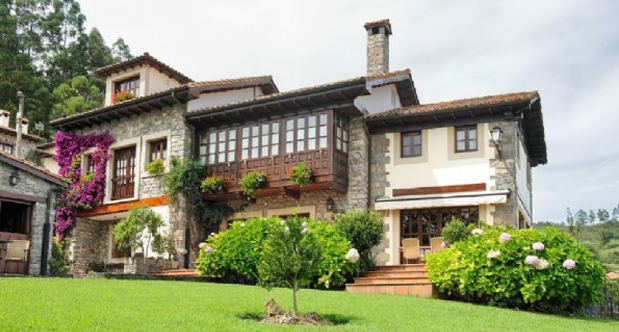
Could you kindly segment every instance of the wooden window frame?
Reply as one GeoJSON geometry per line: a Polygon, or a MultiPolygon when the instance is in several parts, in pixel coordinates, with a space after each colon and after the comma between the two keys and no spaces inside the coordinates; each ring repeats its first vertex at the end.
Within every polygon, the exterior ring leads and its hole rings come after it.
{"type": "Polygon", "coordinates": [[[136,75],[131,77],[114,82],[114,93],[119,92],[126,91],[124,90],[131,92],[135,97],[139,97],[140,87],[140,75],[136,75]],[[128,88],[126,88],[126,84],[127,85],[131,86],[128,88]],[[123,88],[123,85],[125,85],[125,88],[123,88]],[[129,84],[132,83],[136,85],[129,84]]]}
{"type": "Polygon", "coordinates": [[[454,149],[455,153],[460,153],[473,152],[478,151],[479,147],[479,143],[478,139],[479,135],[477,125],[467,125],[465,126],[459,126],[454,128],[454,149]],[[458,132],[464,131],[464,149],[460,150],[458,148],[458,132]],[[470,130],[475,130],[475,139],[470,138],[469,134],[470,130]],[[474,140],[475,142],[475,149],[470,148],[470,142],[474,140]]]}
{"type": "Polygon", "coordinates": [[[347,120],[343,117],[334,113],[335,135],[335,150],[343,152],[347,154],[349,146],[349,124],[347,120]]]}
{"type": "Polygon", "coordinates": [[[198,155],[203,164],[208,165],[214,165],[235,162],[238,160],[238,141],[239,135],[242,135],[242,127],[227,127],[229,128],[215,129],[204,131],[201,135],[198,144],[198,155]],[[220,160],[220,156],[223,152],[223,161],[220,160]],[[221,151],[222,143],[224,149],[221,151]],[[211,138],[214,134],[214,140],[211,138]],[[214,159],[210,159],[211,155],[214,159]],[[223,139],[221,135],[223,132],[223,139]]]}
{"type": "Polygon", "coordinates": [[[419,157],[423,155],[423,140],[422,133],[419,129],[418,131],[414,131],[401,133],[400,138],[400,158],[410,158],[419,157]],[[405,153],[405,146],[404,142],[406,137],[410,137],[410,153],[408,154],[405,153]],[[415,144],[414,141],[415,137],[419,137],[419,144],[415,144]],[[419,153],[415,153],[415,148],[417,145],[419,148],[419,153]]]}
{"type": "Polygon", "coordinates": [[[87,154],[89,155],[86,155],[86,174],[90,174],[95,172],[96,165],[95,164],[91,154],[87,154]]]}
{"type": "Polygon", "coordinates": [[[114,150],[113,172],[112,177],[112,191],[111,200],[118,200],[132,198],[135,196],[136,185],[138,176],[136,170],[137,157],[136,155],[137,147],[134,145],[117,149],[114,150]],[[119,160],[119,156],[124,153],[125,154],[126,164],[124,167],[124,176],[119,176],[119,170],[118,166],[119,160]],[[121,191],[117,188],[127,186],[122,196],[117,192],[121,191]],[[116,182],[124,178],[123,184],[119,185],[116,182]]]}
{"type": "Polygon", "coordinates": [[[158,159],[165,161],[167,157],[167,138],[163,138],[161,139],[153,140],[148,142],[149,144],[149,156],[148,161],[151,162],[158,159]],[[156,155],[162,157],[160,158],[156,157],[156,155]]]}

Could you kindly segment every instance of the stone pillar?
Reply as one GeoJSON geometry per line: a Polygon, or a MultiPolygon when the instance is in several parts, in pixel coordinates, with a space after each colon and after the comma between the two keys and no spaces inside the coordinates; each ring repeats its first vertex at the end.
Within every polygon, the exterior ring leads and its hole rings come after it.
{"type": "Polygon", "coordinates": [[[369,133],[365,125],[363,117],[351,117],[349,125],[349,130],[350,134],[348,160],[349,165],[348,206],[349,209],[367,209],[369,205],[369,153],[370,145],[369,133]]]}
{"type": "MultiPolygon", "coordinates": [[[[500,127],[503,131],[503,137],[500,144],[500,160],[498,150],[495,155],[495,159],[490,160],[491,167],[495,169],[495,176],[496,190],[504,190],[508,189],[511,191],[505,204],[496,204],[493,214],[494,225],[510,225],[518,229],[518,204],[515,162],[517,126],[517,122],[506,120],[504,121],[489,123],[489,128],[500,127]]],[[[492,147],[494,147],[494,143],[488,142],[492,147]]]]}
{"type": "Polygon", "coordinates": [[[378,21],[365,23],[364,27],[367,32],[367,75],[386,73],[389,72],[389,37],[392,33],[390,24],[388,19],[378,21]]]}

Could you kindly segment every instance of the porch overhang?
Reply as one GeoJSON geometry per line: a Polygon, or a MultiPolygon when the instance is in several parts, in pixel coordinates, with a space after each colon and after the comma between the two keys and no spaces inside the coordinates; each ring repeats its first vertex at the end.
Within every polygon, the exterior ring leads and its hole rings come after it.
{"type": "Polygon", "coordinates": [[[510,190],[496,190],[494,191],[482,191],[476,192],[456,193],[433,195],[426,195],[402,196],[391,198],[380,198],[375,200],[375,210],[396,210],[417,209],[443,207],[472,206],[491,204],[502,204],[506,203],[510,190]]]}

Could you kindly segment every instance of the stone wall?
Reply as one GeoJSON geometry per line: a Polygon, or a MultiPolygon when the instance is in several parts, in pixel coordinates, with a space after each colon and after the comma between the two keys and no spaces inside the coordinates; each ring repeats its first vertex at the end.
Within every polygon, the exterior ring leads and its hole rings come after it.
{"type": "Polygon", "coordinates": [[[369,202],[369,170],[370,136],[366,126],[362,117],[351,117],[349,124],[349,132],[350,132],[348,160],[349,168],[348,201],[347,207],[351,209],[360,209],[367,210],[369,202]]]}
{"type": "MultiPolygon", "coordinates": [[[[31,151],[36,148],[36,144],[35,142],[25,138],[26,137],[22,137],[22,146],[21,150],[22,152],[21,157],[23,158],[27,157],[30,152],[31,151]]],[[[16,137],[15,135],[11,135],[3,132],[0,132],[0,142],[7,142],[12,144],[15,145],[16,141],[16,137]]],[[[14,151],[13,155],[16,155],[15,151],[14,151]]]]}
{"type": "MultiPolygon", "coordinates": [[[[373,209],[376,199],[385,197],[385,188],[390,187],[387,176],[386,165],[391,162],[389,155],[389,140],[385,134],[371,135],[370,177],[370,208],[373,209]]],[[[390,223],[385,221],[384,226],[385,235],[381,244],[373,248],[373,252],[375,255],[375,261],[377,265],[386,265],[389,259],[386,249],[390,247],[390,241],[387,235],[390,230],[390,223]]],[[[380,212],[384,216],[386,212],[380,212]]]]}
{"type": "MultiPolygon", "coordinates": [[[[18,194],[34,196],[45,199],[50,195],[50,202],[55,202],[56,192],[60,187],[23,170],[19,170],[9,165],[0,162],[0,189],[18,194]],[[17,185],[13,186],[9,184],[9,177],[17,170],[20,179],[17,185]]],[[[30,258],[29,273],[35,275],[40,274],[41,257],[43,248],[43,231],[44,225],[48,220],[51,224],[54,219],[54,211],[53,207],[48,208],[47,203],[37,202],[33,204],[31,233],[30,258]]],[[[48,256],[51,252],[51,239],[52,227],[50,227],[49,241],[48,256]]]]}
{"type": "MultiPolygon", "coordinates": [[[[500,145],[501,155],[500,160],[497,152],[496,158],[490,160],[490,166],[494,168],[496,173],[494,177],[496,184],[496,188],[489,188],[492,190],[504,190],[508,189],[512,192],[508,195],[506,204],[499,204],[495,205],[495,211],[490,213],[493,215],[494,225],[510,225],[518,229],[518,211],[516,173],[516,165],[515,160],[517,145],[516,135],[518,130],[516,121],[506,121],[494,122],[489,123],[489,128],[500,127],[503,131],[503,137],[500,145]]],[[[489,142],[492,146],[495,143],[489,142]]]]}
{"type": "Polygon", "coordinates": [[[72,266],[71,273],[76,274],[88,273],[88,268],[91,263],[103,263],[107,260],[109,232],[109,228],[110,222],[87,219],[88,218],[77,218],[77,219],[70,238],[69,254],[69,258],[72,262],[72,266]]]}

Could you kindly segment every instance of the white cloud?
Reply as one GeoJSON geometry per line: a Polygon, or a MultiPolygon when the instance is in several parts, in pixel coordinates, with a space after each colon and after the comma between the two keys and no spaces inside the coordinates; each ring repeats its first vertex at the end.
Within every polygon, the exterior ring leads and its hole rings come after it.
{"type": "Polygon", "coordinates": [[[196,80],[253,75],[273,74],[281,91],[363,75],[365,71],[365,22],[385,18],[391,18],[394,34],[391,39],[391,69],[411,68],[422,103],[516,91],[537,89],[541,92],[550,164],[534,169],[534,207],[537,220],[562,220],[566,209],[610,207],[619,204],[618,182],[619,160],[619,109],[615,101],[619,84],[619,21],[615,20],[619,4],[611,1],[446,1],[197,1],[104,1],[85,0],[80,2],[89,27],[97,26],[110,44],[119,36],[123,37],[136,55],[146,51],[196,80]]]}

